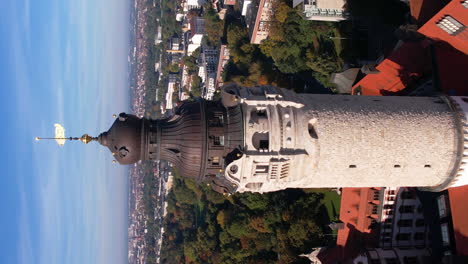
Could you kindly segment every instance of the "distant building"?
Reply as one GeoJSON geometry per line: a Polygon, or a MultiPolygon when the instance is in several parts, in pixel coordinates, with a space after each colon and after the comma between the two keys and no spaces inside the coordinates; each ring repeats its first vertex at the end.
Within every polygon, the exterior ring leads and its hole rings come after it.
{"type": "MultiPolygon", "coordinates": [[[[252,3],[252,0],[239,0],[239,5],[241,8],[241,15],[245,17],[246,17],[247,13],[248,9],[249,11],[249,7],[252,3]]],[[[247,24],[247,27],[249,27],[249,23],[245,23],[247,24]]]]}
{"type": "Polygon", "coordinates": [[[155,37],[155,45],[157,45],[161,43],[162,41],[162,30],[161,26],[158,26],[157,33],[155,37]]]}
{"type": "Polygon", "coordinates": [[[224,68],[229,60],[230,59],[230,55],[229,50],[227,47],[227,45],[221,45],[219,53],[219,60],[217,66],[216,76],[216,80],[215,89],[219,89],[223,84],[223,80],[222,75],[224,68]]]}
{"type": "Polygon", "coordinates": [[[166,110],[171,109],[173,108],[173,104],[172,99],[174,91],[178,91],[178,78],[176,74],[169,74],[168,81],[168,88],[166,94],[165,101],[166,99],[166,104],[165,108],[166,110]]]}
{"type": "MultiPolygon", "coordinates": [[[[226,2],[228,1],[220,0],[212,0],[212,5],[213,9],[215,9],[218,15],[221,20],[224,20],[227,10],[227,6],[226,2]]],[[[233,6],[235,4],[235,0],[234,2],[233,6]]]]}
{"type": "Polygon", "coordinates": [[[208,100],[212,100],[216,87],[216,81],[218,65],[218,50],[212,47],[204,46],[201,55],[201,65],[204,70],[204,78],[205,88],[202,94],[202,97],[208,100]]]}
{"type": "Polygon", "coordinates": [[[224,5],[235,5],[236,4],[236,0],[223,0],[224,5]]]}
{"type": "Polygon", "coordinates": [[[427,263],[431,254],[429,234],[424,217],[421,203],[417,196],[415,188],[342,188],[340,216],[343,226],[337,233],[336,247],[316,249],[314,254],[309,254],[319,263],[360,263],[364,264],[385,263],[427,263]]]}
{"type": "Polygon", "coordinates": [[[202,8],[202,7],[206,2],[206,0],[187,0],[182,4],[184,12],[187,12],[192,10],[196,10],[202,8]]]}
{"type": "Polygon", "coordinates": [[[346,0],[293,0],[293,8],[303,3],[303,11],[305,15],[306,19],[310,20],[321,21],[337,22],[348,19],[347,13],[345,9],[346,0]]]}
{"type": "Polygon", "coordinates": [[[190,32],[187,50],[187,54],[190,55],[198,48],[201,46],[202,41],[203,37],[205,34],[205,28],[204,30],[205,23],[205,19],[201,17],[195,16],[193,16],[190,20],[190,32]]]}
{"type": "Polygon", "coordinates": [[[177,37],[172,37],[171,40],[171,50],[179,50],[180,46],[180,39],[177,37]]]}
{"type": "MultiPolygon", "coordinates": [[[[259,44],[268,37],[270,25],[272,17],[273,12],[272,5],[273,0],[260,0],[258,1],[253,1],[252,3],[248,4],[245,17],[247,26],[248,26],[250,38],[250,42],[253,44],[259,44]]],[[[246,4],[244,1],[244,5],[246,4]]]]}

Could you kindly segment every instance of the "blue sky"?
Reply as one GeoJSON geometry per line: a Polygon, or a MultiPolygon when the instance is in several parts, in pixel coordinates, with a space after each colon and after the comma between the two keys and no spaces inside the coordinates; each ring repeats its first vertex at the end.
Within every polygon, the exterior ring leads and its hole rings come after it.
{"type": "Polygon", "coordinates": [[[0,106],[3,119],[0,134],[2,141],[0,156],[2,171],[0,178],[0,200],[1,206],[0,229],[0,263],[123,263],[127,261],[127,168],[112,163],[112,157],[106,149],[93,142],[88,145],[77,142],[69,142],[60,148],[53,142],[34,142],[34,136],[51,136],[54,132],[53,123],[62,123],[68,136],[80,136],[84,133],[96,135],[109,128],[112,122],[112,114],[129,110],[129,94],[127,78],[127,58],[129,38],[129,0],[0,0],[0,106]]]}

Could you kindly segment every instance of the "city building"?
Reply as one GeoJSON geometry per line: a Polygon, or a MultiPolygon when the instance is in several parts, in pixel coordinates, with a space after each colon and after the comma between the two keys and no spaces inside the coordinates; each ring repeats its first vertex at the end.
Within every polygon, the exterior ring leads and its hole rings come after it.
{"type": "Polygon", "coordinates": [[[441,191],[451,187],[462,186],[468,184],[468,172],[464,170],[466,164],[464,154],[465,121],[468,110],[468,100],[463,97],[377,97],[368,96],[297,94],[292,91],[269,86],[244,88],[234,85],[225,85],[219,101],[201,100],[183,103],[169,119],[149,120],[122,113],[108,132],[104,132],[97,138],[85,137],[83,141],[97,140],[113,152],[115,160],[122,164],[130,164],[142,160],[166,160],[178,167],[182,175],[210,185],[215,190],[222,193],[247,192],[269,192],[290,188],[400,186],[418,187],[423,190],[441,191]]]}
{"type": "MultiPolygon", "coordinates": [[[[239,0],[239,5],[241,8],[241,15],[245,17],[247,16],[247,12],[250,8],[248,7],[252,4],[252,0],[239,0]]],[[[247,27],[249,27],[249,25],[248,21],[246,21],[247,27]]]]}
{"type": "Polygon", "coordinates": [[[342,193],[340,213],[340,221],[335,247],[315,249],[308,257],[313,259],[317,263],[428,263],[424,261],[430,256],[428,234],[422,212],[421,205],[416,195],[416,190],[409,188],[343,188],[342,193]]]}
{"type": "Polygon", "coordinates": [[[182,4],[184,13],[185,12],[189,12],[188,11],[201,9],[206,2],[206,0],[185,0],[182,4]]]}
{"type": "Polygon", "coordinates": [[[346,0],[293,0],[293,7],[296,7],[300,4],[302,4],[305,17],[309,20],[321,21],[336,22],[348,19],[348,16],[345,8],[346,4],[346,0]]]}
{"type": "MultiPolygon", "coordinates": [[[[257,1],[246,1],[242,4],[246,7],[245,14],[245,18],[248,29],[249,29],[250,41],[253,44],[259,44],[268,37],[270,25],[272,19],[273,11],[272,4],[275,0],[259,0],[257,1]]],[[[242,12],[244,13],[244,6],[242,12]]]]}
{"type": "Polygon", "coordinates": [[[218,52],[219,52],[216,48],[207,46],[203,46],[202,52],[200,53],[200,57],[199,74],[202,79],[204,83],[204,88],[202,92],[202,97],[205,99],[210,100],[212,99],[216,89],[215,85],[216,83],[217,68],[218,62],[218,52]]]}
{"type": "Polygon", "coordinates": [[[180,39],[177,37],[172,37],[171,40],[171,50],[178,51],[180,47],[180,39]]]}
{"type": "Polygon", "coordinates": [[[222,75],[224,68],[228,62],[230,58],[230,55],[229,50],[227,47],[227,45],[221,45],[220,47],[219,56],[219,60],[217,66],[216,76],[216,80],[215,89],[217,90],[222,86],[224,85],[222,75]]]}
{"type": "Polygon", "coordinates": [[[191,55],[197,48],[201,47],[202,40],[205,33],[204,26],[205,26],[205,22],[204,18],[196,16],[193,16],[190,20],[190,31],[188,39],[187,55],[191,55]]]}
{"type": "Polygon", "coordinates": [[[466,240],[456,240],[456,227],[452,225],[450,208],[448,201],[447,191],[439,192],[421,192],[413,188],[343,188],[342,193],[340,213],[340,223],[334,226],[338,227],[336,245],[331,247],[313,249],[312,253],[305,256],[311,259],[313,263],[321,264],[332,263],[390,264],[395,263],[408,264],[419,263],[466,263],[466,240]],[[426,203],[432,200],[435,206],[426,203]]]}
{"type": "Polygon", "coordinates": [[[232,5],[232,6],[236,4],[236,0],[223,0],[224,5],[232,5]]]}
{"type": "Polygon", "coordinates": [[[162,30],[161,26],[158,26],[157,33],[155,37],[155,45],[157,45],[161,43],[162,41],[162,30]]]}
{"type": "Polygon", "coordinates": [[[167,87],[168,87],[165,98],[166,104],[165,108],[166,110],[174,108],[173,107],[173,93],[176,91],[178,91],[178,78],[176,74],[169,74],[168,79],[168,83],[167,87]]]}

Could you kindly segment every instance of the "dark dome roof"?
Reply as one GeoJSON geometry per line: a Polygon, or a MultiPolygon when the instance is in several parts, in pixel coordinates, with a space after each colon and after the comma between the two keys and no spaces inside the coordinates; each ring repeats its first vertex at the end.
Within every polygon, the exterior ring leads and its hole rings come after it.
{"type": "Polygon", "coordinates": [[[121,113],[108,131],[103,133],[99,136],[98,140],[103,146],[107,146],[113,154],[116,160],[121,164],[131,164],[139,161],[141,157],[142,141],[142,119],[138,118],[137,116],[124,113],[121,113]]]}
{"type": "Polygon", "coordinates": [[[198,179],[202,174],[204,148],[206,137],[205,124],[202,112],[202,102],[198,101],[186,102],[182,103],[175,116],[169,119],[159,121],[160,133],[160,158],[174,164],[179,170],[182,176],[198,179]]]}

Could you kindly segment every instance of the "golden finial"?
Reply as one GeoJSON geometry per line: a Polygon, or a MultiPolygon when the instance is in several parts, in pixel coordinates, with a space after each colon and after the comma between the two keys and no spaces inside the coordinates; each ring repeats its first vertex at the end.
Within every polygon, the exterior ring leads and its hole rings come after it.
{"type": "Polygon", "coordinates": [[[118,116],[115,114],[113,114],[112,117],[115,118],[118,116]]]}
{"type": "Polygon", "coordinates": [[[85,144],[87,144],[92,141],[96,139],[97,138],[92,137],[87,134],[84,134],[79,140],[85,144]]]}

